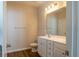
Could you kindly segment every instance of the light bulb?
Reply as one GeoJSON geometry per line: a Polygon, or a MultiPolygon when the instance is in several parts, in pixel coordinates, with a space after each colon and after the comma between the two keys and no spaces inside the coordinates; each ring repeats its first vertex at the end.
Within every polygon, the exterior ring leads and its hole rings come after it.
{"type": "Polygon", "coordinates": [[[50,9],[50,6],[48,6],[48,9],[50,9]]]}
{"type": "Polygon", "coordinates": [[[45,11],[47,11],[47,8],[45,8],[45,11]]]}
{"type": "Polygon", "coordinates": [[[54,5],[52,3],[52,8],[54,8],[54,5]]]}

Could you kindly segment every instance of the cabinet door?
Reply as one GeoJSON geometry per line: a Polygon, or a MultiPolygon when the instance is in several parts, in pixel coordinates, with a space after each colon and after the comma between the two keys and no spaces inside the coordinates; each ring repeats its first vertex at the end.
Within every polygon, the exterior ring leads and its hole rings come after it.
{"type": "Polygon", "coordinates": [[[39,55],[45,57],[46,55],[46,39],[40,38],[38,40],[38,51],[39,55]]]}
{"type": "Polygon", "coordinates": [[[38,38],[38,52],[41,57],[42,55],[42,39],[38,38]]]}
{"type": "Polygon", "coordinates": [[[54,57],[65,57],[66,55],[65,56],[65,51],[63,52],[64,51],[55,50],[54,48],[54,57]]]}
{"type": "Polygon", "coordinates": [[[47,43],[47,57],[53,57],[53,41],[48,40],[47,43]]]}
{"type": "Polygon", "coordinates": [[[67,45],[63,44],[57,42],[54,42],[54,57],[65,57],[66,55],[65,54],[66,46],[67,45]]]}
{"type": "Polygon", "coordinates": [[[58,48],[62,50],[66,50],[66,44],[61,43],[57,42],[54,41],[54,47],[58,48]]]}
{"type": "Polygon", "coordinates": [[[46,57],[47,56],[46,53],[47,44],[47,40],[45,39],[43,39],[42,42],[42,56],[46,57]]]}

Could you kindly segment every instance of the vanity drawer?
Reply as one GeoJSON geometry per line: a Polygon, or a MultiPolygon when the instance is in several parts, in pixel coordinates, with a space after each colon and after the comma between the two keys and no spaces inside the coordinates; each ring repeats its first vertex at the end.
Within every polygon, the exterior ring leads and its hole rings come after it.
{"type": "Polygon", "coordinates": [[[66,44],[58,43],[59,42],[54,42],[54,48],[58,48],[62,50],[66,50],[66,44]]]}

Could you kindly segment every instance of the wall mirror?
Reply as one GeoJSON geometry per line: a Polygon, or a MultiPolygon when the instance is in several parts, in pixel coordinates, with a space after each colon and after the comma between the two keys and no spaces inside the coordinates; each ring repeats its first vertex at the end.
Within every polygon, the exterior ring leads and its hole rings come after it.
{"type": "Polygon", "coordinates": [[[50,35],[55,35],[66,36],[66,7],[64,7],[60,9],[55,11],[48,14],[47,15],[47,34],[50,35]]]}

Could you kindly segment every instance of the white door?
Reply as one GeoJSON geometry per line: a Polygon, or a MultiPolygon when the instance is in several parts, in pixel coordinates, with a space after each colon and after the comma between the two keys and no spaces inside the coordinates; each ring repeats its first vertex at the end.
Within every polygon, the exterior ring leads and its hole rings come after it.
{"type": "Polygon", "coordinates": [[[28,40],[27,39],[27,29],[26,20],[28,19],[25,18],[26,16],[24,12],[24,10],[19,9],[15,8],[11,8],[10,6],[7,8],[8,12],[8,44],[10,47],[9,46],[7,50],[10,51],[8,52],[12,51],[24,49],[27,47],[28,40]]]}

